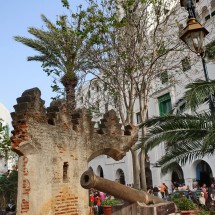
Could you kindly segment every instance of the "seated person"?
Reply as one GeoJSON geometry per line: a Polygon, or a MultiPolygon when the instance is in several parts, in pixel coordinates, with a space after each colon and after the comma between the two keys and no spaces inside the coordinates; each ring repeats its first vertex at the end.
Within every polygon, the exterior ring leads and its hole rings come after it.
{"type": "Polygon", "coordinates": [[[202,191],[199,198],[199,203],[201,207],[205,208],[205,204],[206,202],[205,201],[204,194],[202,191]]]}

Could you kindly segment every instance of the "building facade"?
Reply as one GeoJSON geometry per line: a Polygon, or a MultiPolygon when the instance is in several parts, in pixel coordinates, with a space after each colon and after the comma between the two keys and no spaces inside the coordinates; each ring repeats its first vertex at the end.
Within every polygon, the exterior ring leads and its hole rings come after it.
{"type": "MultiPolygon", "coordinates": [[[[181,99],[185,91],[185,86],[189,83],[197,79],[201,79],[204,80],[204,74],[201,59],[194,54],[188,51],[186,56],[180,59],[182,67],[178,68],[179,72],[176,71],[175,76],[177,80],[174,84],[168,81],[168,73],[164,81],[162,79],[155,81],[153,89],[150,98],[148,116],[149,118],[155,116],[164,115],[171,111],[174,106],[175,108],[175,113],[183,113],[185,105],[181,99]]],[[[164,182],[170,188],[173,181],[177,181],[180,183],[184,183],[189,185],[191,189],[197,180],[201,185],[205,182],[208,186],[214,180],[215,174],[215,167],[213,164],[215,160],[214,156],[204,158],[199,160],[195,160],[183,166],[178,165],[178,167],[173,171],[169,172],[165,175],[162,175],[160,167],[156,166],[157,160],[165,154],[165,147],[161,144],[148,153],[148,158],[146,161],[146,175],[147,185],[157,186],[164,182]]],[[[129,151],[126,156],[120,161],[115,162],[112,158],[102,155],[89,162],[89,167],[98,175],[114,181],[118,181],[128,186],[133,186],[133,169],[131,153],[129,151]]],[[[205,45],[214,41],[215,18],[215,0],[201,0],[197,2],[196,13],[198,19],[210,33],[205,40],[205,45]]],[[[175,21],[180,22],[178,32],[176,32],[176,36],[182,28],[186,26],[187,14],[186,10],[182,10],[180,17],[174,17],[175,21]]],[[[206,59],[209,76],[210,80],[215,78],[214,70],[215,68],[215,61],[206,59]]],[[[138,108],[138,104],[135,107],[135,119],[137,125],[140,121],[140,116],[138,108]]],[[[208,108],[206,105],[203,109],[208,108]]]]}

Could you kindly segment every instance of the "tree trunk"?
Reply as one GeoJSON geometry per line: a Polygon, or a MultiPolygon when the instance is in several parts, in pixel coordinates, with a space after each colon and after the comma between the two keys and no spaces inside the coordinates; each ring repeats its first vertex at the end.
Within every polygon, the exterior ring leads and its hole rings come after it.
{"type": "Polygon", "coordinates": [[[142,146],[141,151],[140,165],[141,185],[142,190],[147,191],[146,175],[145,172],[145,150],[142,146]]]}
{"type": "Polygon", "coordinates": [[[78,80],[76,76],[74,75],[70,76],[72,75],[65,74],[62,78],[61,81],[63,85],[65,88],[66,93],[66,97],[67,107],[69,115],[71,115],[71,113],[75,110],[76,106],[75,93],[75,87],[77,86],[78,80]]]}
{"type": "Polygon", "coordinates": [[[140,188],[140,182],[139,171],[139,167],[138,163],[139,165],[138,155],[138,151],[131,148],[130,150],[132,155],[133,170],[133,174],[134,188],[139,190],[140,188]]]}
{"type": "MultiPolygon", "coordinates": [[[[146,175],[145,166],[145,160],[146,152],[144,147],[146,146],[142,145],[141,149],[140,164],[140,169],[141,185],[141,189],[145,191],[147,191],[146,175]]],[[[141,123],[145,122],[145,121],[147,117],[148,106],[148,102],[147,98],[148,98],[147,94],[147,90],[145,89],[144,93],[144,97],[142,94],[139,94],[139,101],[142,101],[141,100],[141,98],[144,98],[143,104],[140,102],[140,110],[141,123]]],[[[144,138],[146,133],[146,130],[144,126],[141,130],[141,137],[144,138]]]]}

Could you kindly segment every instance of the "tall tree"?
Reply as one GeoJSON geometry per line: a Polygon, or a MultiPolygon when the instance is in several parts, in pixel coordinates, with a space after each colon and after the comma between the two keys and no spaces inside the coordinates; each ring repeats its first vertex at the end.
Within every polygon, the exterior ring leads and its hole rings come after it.
{"type": "MultiPolygon", "coordinates": [[[[130,0],[120,1],[111,0],[98,2],[90,0],[91,6],[88,12],[88,17],[89,24],[93,30],[89,36],[87,52],[90,60],[94,69],[87,70],[95,76],[100,85],[107,86],[108,90],[105,97],[97,97],[100,103],[106,103],[112,101],[114,105],[119,113],[123,125],[134,124],[134,107],[135,103],[139,105],[140,117],[140,121],[144,122],[147,118],[149,99],[154,87],[155,80],[165,77],[169,80],[164,86],[169,86],[174,79],[172,71],[179,67],[181,55],[178,38],[174,34],[178,32],[177,21],[172,17],[176,17],[176,9],[170,7],[172,1],[160,1],[146,0],[142,1],[136,0],[130,0]]],[[[141,161],[140,163],[142,188],[146,191],[145,164],[145,148],[142,144],[141,151],[141,161]]],[[[134,169],[135,174],[134,182],[136,188],[140,188],[138,168],[135,164],[134,169]]],[[[133,159],[133,163],[138,164],[137,154],[132,148],[133,159]]],[[[145,128],[142,128],[142,136],[145,136],[145,128]]]]}
{"type": "Polygon", "coordinates": [[[35,38],[31,38],[16,36],[13,38],[18,42],[20,42],[25,45],[32,48],[38,52],[38,55],[28,57],[27,60],[30,61],[37,61],[42,62],[42,66],[47,75],[51,75],[54,79],[52,87],[53,91],[59,92],[60,88],[58,82],[59,80],[65,88],[66,96],[69,112],[71,112],[75,107],[75,88],[81,75],[81,71],[85,69],[87,64],[85,59],[84,42],[86,36],[88,32],[88,28],[83,28],[83,24],[86,20],[85,19],[85,12],[81,10],[80,6],[77,13],[71,13],[71,22],[67,21],[70,20],[67,16],[59,16],[59,20],[57,20],[56,24],[52,23],[45,15],[41,15],[42,20],[45,25],[45,29],[42,28],[40,29],[33,27],[29,27],[28,32],[35,38]]]}

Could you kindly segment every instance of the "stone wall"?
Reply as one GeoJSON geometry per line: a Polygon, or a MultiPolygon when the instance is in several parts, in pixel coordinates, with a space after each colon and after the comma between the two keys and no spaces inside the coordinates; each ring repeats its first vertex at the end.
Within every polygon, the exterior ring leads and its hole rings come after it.
{"type": "Polygon", "coordinates": [[[121,159],[133,144],[136,142],[138,129],[127,125],[124,131],[121,130],[121,126],[115,112],[111,110],[102,119],[98,129],[95,129],[89,113],[86,109],[76,110],[69,116],[64,101],[56,101],[51,103],[50,107],[44,108],[44,101],[40,98],[41,92],[37,87],[24,92],[21,97],[17,99],[17,105],[14,106],[15,112],[11,113],[14,129],[12,139],[11,137],[13,150],[19,154],[19,175],[18,192],[17,215],[25,214],[30,215],[83,215],[88,214],[88,191],[83,189],[80,185],[80,176],[87,168],[88,161],[103,153],[117,160],[121,159]]]}
{"type": "Polygon", "coordinates": [[[143,204],[139,203],[127,204],[129,203],[122,205],[116,205],[112,207],[112,215],[171,215],[169,214],[174,215],[175,213],[176,207],[174,203],[172,202],[168,202],[164,204],[162,203],[154,205],[147,206],[143,204]]]}

